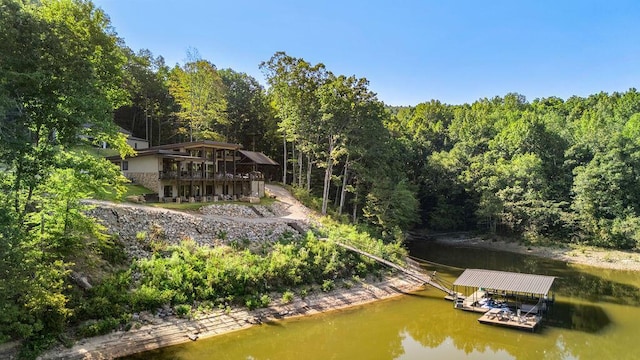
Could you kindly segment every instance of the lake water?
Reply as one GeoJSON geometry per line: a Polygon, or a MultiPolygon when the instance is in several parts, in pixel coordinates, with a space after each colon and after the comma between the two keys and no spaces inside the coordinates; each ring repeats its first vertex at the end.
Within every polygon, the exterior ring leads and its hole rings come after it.
{"type": "Polygon", "coordinates": [[[553,289],[556,295],[556,302],[541,329],[533,333],[480,324],[477,320],[480,314],[454,310],[451,302],[443,300],[443,293],[434,289],[427,289],[413,294],[337,312],[261,325],[246,330],[136,355],[126,359],[196,360],[213,359],[253,359],[257,360],[296,359],[606,359],[640,359],[640,273],[599,269],[498,251],[441,245],[432,242],[415,240],[410,245],[411,255],[441,264],[426,266],[427,271],[437,270],[442,278],[452,281],[466,268],[479,268],[540,274],[557,276],[553,289]]]}

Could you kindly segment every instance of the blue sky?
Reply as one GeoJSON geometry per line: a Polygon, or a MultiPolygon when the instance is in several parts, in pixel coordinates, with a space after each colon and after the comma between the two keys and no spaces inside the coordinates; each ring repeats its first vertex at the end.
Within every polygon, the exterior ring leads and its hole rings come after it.
{"type": "Polygon", "coordinates": [[[558,96],[565,99],[573,95],[584,96],[600,92],[624,91],[640,85],[640,1],[590,1],[537,0],[533,1],[462,1],[402,0],[336,1],[242,0],[228,1],[94,0],[110,17],[116,31],[133,50],[144,48],[164,57],[168,65],[185,62],[187,49],[196,48],[202,57],[212,62],[219,68],[230,68],[253,76],[264,84],[264,77],[258,66],[279,50],[314,63],[323,62],[332,73],[366,77],[379,99],[390,105],[413,105],[434,99],[451,104],[469,103],[481,98],[517,92],[532,100],[539,97],[558,96]]]}

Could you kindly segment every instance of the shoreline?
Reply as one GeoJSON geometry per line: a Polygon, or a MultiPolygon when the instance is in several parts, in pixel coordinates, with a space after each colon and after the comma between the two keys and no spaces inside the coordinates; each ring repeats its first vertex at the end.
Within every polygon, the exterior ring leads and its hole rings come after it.
{"type": "Polygon", "coordinates": [[[481,248],[530,255],[548,259],[563,261],[572,264],[607,269],[626,271],[640,271],[640,252],[598,248],[591,246],[582,245],[564,244],[556,247],[532,245],[524,245],[515,241],[510,241],[490,239],[484,239],[472,236],[471,237],[461,236],[457,237],[437,236],[432,236],[434,241],[451,246],[459,246],[481,248]]]}
{"type": "Polygon", "coordinates": [[[396,297],[423,289],[423,285],[403,274],[396,274],[375,282],[363,282],[348,289],[341,288],[325,293],[318,291],[311,293],[303,299],[296,295],[290,303],[283,304],[278,298],[268,307],[249,311],[243,308],[235,308],[228,312],[218,310],[200,316],[195,319],[183,319],[172,316],[163,319],[153,315],[150,323],[124,331],[119,331],[104,335],[80,340],[70,348],[58,347],[48,351],[39,357],[40,360],[101,360],[112,359],[125,356],[229,333],[272,322],[297,317],[303,317],[361,306],[372,302],[396,297]]]}

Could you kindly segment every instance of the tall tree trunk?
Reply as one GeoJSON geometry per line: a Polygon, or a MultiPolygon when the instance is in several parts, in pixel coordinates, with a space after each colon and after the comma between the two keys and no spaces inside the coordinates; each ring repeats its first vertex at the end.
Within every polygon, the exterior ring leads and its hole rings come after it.
{"type": "Polygon", "coordinates": [[[298,187],[302,188],[303,170],[303,155],[302,151],[299,151],[298,154],[298,168],[299,166],[298,173],[298,187]]]}
{"type": "Polygon", "coordinates": [[[347,154],[347,158],[344,167],[343,177],[343,181],[341,190],[340,203],[339,205],[338,214],[341,215],[344,206],[346,194],[346,190],[348,174],[349,158],[349,154],[347,154]]]}
{"type": "Polygon", "coordinates": [[[295,185],[296,183],[296,163],[295,165],[296,157],[296,142],[292,140],[291,149],[291,153],[292,153],[291,157],[292,165],[291,163],[292,173],[292,178],[291,185],[295,185]]]}
{"type": "Polygon", "coordinates": [[[311,186],[311,182],[312,162],[310,153],[308,153],[307,156],[307,171],[306,186],[306,190],[309,191],[310,191],[311,186]]]}
{"type": "Polygon", "coordinates": [[[282,181],[284,185],[286,185],[287,175],[287,144],[286,137],[283,133],[283,179],[282,181]]]}
{"type": "Polygon", "coordinates": [[[328,200],[329,194],[331,175],[332,175],[333,163],[332,155],[334,144],[334,139],[333,135],[329,135],[329,144],[327,156],[327,162],[325,172],[323,191],[322,213],[323,215],[327,213],[328,200]]]}
{"type": "Polygon", "coordinates": [[[355,197],[353,205],[352,218],[352,222],[355,224],[357,221],[357,217],[358,199],[358,193],[356,190],[355,195],[355,197]]]}

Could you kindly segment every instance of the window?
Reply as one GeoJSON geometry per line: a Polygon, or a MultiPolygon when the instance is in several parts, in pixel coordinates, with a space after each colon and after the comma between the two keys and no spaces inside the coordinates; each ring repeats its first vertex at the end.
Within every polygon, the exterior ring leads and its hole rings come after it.
{"type": "Polygon", "coordinates": [[[128,161],[122,161],[121,165],[121,169],[124,171],[128,171],[128,161]]]}

